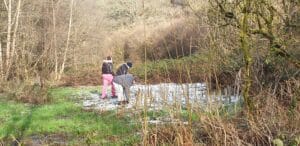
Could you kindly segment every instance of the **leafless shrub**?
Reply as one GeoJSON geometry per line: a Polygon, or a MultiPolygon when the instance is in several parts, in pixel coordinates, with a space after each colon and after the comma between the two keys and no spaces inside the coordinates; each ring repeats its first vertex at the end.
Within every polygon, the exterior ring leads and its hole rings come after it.
{"type": "Polygon", "coordinates": [[[159,126],[155,126],[152,128],[151,128],[149,133],[148,134],[148,138],[147,145],[156,145],[165,144],[170,145],[168,144],[175,145],[179,145],[188,146],[193,145],[193,136],[191,131],[190,128],[180,124],[179,122],[178,124],[172,125],[159,126]]]}

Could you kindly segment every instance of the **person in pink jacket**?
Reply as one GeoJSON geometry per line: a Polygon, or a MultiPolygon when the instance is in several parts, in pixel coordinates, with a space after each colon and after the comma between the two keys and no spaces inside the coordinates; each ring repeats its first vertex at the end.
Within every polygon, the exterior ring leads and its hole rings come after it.
{"type": "Polygon", "coordinates": [[[112,84],[114,72],[113,71],[113,63],[112,58],[111,56],[107,56],[106,60],[103,60],[102,69],[102,78],[103,82],[102,93],[101,98],[103,99],[107,98],[107,87],[110,86],[112,87],[111,92],[112,90],[112,98],[116,98],[115,92],[115,88],[113,84],[112,84]]]}

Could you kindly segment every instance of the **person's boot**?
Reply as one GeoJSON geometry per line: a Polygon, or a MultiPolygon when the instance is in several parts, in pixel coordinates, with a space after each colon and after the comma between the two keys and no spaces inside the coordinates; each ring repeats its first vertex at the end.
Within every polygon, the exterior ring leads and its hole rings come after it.
{"type": "Polygon", "coordinates": [[[111,96],[111,98],[118,98],[118,96],[114,95],[115,96],[111,96]]]}
{"type": "Polygon", "coordinates": [[[124,105],[129,104],[129,101],[125,100],[126,101],[120,101],[119,100],[118,105],[124,105]]]}

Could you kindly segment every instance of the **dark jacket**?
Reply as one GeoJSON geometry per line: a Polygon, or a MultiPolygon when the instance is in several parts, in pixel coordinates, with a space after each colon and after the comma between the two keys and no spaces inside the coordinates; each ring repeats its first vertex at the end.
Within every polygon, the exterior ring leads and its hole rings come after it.
{"type": "Polygon", "coordinates": [[[123,74],[125,75],[114,76],[113,81],[113,82],[118,84],[122,86],[124,89],[125,95],[128,100],[130,90],[129,90],[132,85],[133,85],[134,79],[133,75],[131,74],[123,74]]]}
{"type": "Polygon", "coordinates": [[[129,66],[125,63],[123,64],[117,69],[116,74],[117,75],[121,75],[129,73],[128,72],[129,66]]]}
{"type": "Polygon", "coordinates": [[[102,66],[102,74],[114,74],[113,71],[113,64],[111,60],[104,60],[102,66]]]}

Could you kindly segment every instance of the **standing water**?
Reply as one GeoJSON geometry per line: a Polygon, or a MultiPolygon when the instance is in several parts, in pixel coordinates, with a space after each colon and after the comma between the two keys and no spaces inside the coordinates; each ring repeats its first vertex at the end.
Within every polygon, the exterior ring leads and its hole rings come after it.
{"type": "MultiPolygon", "coordinates": [[[[151,109],[160,109],[164,107],[175,106],[173,105],[179,106],[178,105],[184,108],[188,105],[193,108],[203,108],[209,106],[215,106],[233,103],[237,103],[239,100],[239,96],[230,96],[218,95],[215,93],[209,93],[205,84],[201,83],[180,84],[170,83],[160,83],[162,84],[148,85],[135,85],[130,88],[130,95],[129,104],[126,105],[125,108],[141,108],[145,106],[151,109]]],[[[104,99],[100,99],[100,95],[97,93],[90,93],[87,98],[83,99],[83,104],[84,108],[91,109],[103,110],[103,111],[116,109],[119,105],[117,99],[113,99],[111,98],[103,100],[104,99]]]]}

